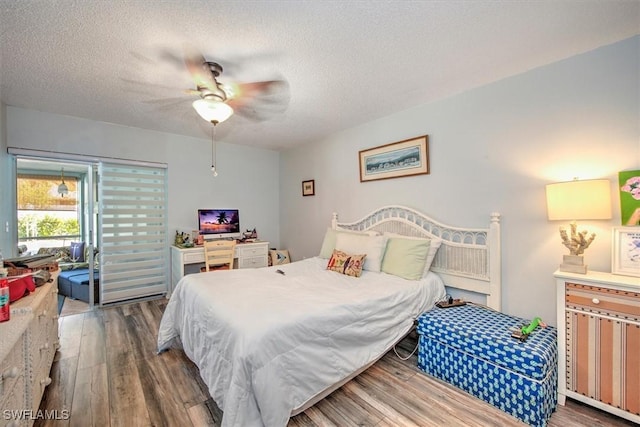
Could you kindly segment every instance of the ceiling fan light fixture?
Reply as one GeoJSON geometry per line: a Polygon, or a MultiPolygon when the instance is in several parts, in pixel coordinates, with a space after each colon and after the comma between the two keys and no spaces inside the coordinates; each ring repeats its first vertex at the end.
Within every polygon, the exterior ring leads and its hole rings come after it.
{"type": "Polygon", "coordinates": [[[63,198],[69,192],[68,187],[65,183],[64,180],[64,168],[62,168],[61,171],[61,181],[62,181],[58,186],[58,192],[63,198]]]}
{"type": "Polygon", "coordinates": [[[193,107],[204,120],[214,123],[220,123],[228,119],[234,112],[231,107],[222,101],[211,99],[199,99],[193,102],[193,107]]]}
{"type": "Polygon", "coordinates": [[[68,194],[68,189],[67,185],[63,182],[58,186],[58,192],[63,198],[64,196],[64,195],[68,194]]]}

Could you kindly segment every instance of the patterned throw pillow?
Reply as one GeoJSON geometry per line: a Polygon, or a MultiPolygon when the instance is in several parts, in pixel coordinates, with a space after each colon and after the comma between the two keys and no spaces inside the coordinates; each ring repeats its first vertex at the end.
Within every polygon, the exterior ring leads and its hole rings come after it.
{"type": "Polygon", "coordinates": [[[70,256],[73,262],[85,262],[85,243],[83,242],[71,242],[70,249],[70,256]]]}
{"type": "Polygon", "coordinates": [[[46,254],[55,256],[57,262],[72,262],[70,256],[70,247],[45,247],[38,250],[37,254],[46,254]]]}
{"type": "Polygon", "coordinates": [[[327,269],[333,271],[350,276],[357,277],[361,276],[365,257],[366,259],[366,254],[358,255],[351,255],[341,251],[334,249],[331,257],[328,262],[327,269]]]}

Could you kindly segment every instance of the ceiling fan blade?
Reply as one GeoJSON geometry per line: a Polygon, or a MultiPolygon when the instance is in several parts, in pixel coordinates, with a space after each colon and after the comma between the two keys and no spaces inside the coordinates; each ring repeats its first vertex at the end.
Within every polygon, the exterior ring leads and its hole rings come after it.
{"type": "Polygon", "coordinates": [[[248,107],[243,107],[239,109],[235,110],[234,109],[235,115],[240,116],[251,121],[256,122],[261,122],[269,120],[273,116],[270,114],[266,114],[256,109],[248,107]]]}
{"type": "Polygon", "coordinates": [[[178,54],[171,50],[166,49],[162,49],[158,55],[160,59],[163,63],[166,63],[176,67],[177,68],[181,68],[184,64],[184,58],[178,54]]]}
{"type": "Polygon", "coordinates": [[[175,87],[171,86],[163,85],[155,83],[151,83],[143,81],[130,79],[121,77],[120,80],[127,85],[127,91],[144,93],[142,92],[145,91],[151,93],[156,93],[158,89],[166,90],[175,92],[179,92],[175,87]]]}
{"type": "Polygon", "coordinates": [[[149,104],[175,104],[188,101],[191,101],[191,98],[183,96],[183,97],[164,98],[160,99],[155,99],[141,101],[144,103],[149,104]]]}
{"type": "Polygon", "coordinates": [[[284,80],[274,80],[270,81],[237,84],[231,88],[236,93],[235,97],[227,102],[234,110],[236,114],[253,121],[264,121],[268,120],[274,116],[283,113],[288,107],[290,95],[288,83],[284,80]]]}
{"type": "Polygon", "coordinates": [[[234,104],[231,102],[227,103],[234,109],[234,114],[256,122],[260,122],[269,120],[275,116],[284,113],[288,107],[288,104],[276,103],[270,104],[266,104],[262,102],[255,102],[248,101],[240,105],[234,104]]]}
{"type": "Polygon", "coordinates": [[[287,80],[271,80],[267,81],[246,83],[232,83],[224,86],[231,88],[229,89],[232,94],[231,99],[244,98],[251,98],[271,96],[279,96],[288,98],[289,86],[287,80]]]}
{"type": "Polygon", "coordinates": [[[185,47],[185,53],[184,62],[188,71],[190,74],[197,88],[206,88],[213,91],[218,89],[214,76],[210,68],[202,54],[189,47],[185,47]]]}

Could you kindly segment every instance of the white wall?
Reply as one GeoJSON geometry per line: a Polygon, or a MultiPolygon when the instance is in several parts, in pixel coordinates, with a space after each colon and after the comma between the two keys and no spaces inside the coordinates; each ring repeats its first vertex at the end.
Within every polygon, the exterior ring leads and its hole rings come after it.
{"type": "Polygon", "coordinates": [[[610,221],[583,221],[580,226],[599,234],[585,254],[586,262],[592,270],[610,271],[611,227],[620,224],[619,197],[615,183],[619,170],[640,169],[639,88],[640,36],[623,41],[436,102],[398,113],[333,135],[325,140],[283,153],[281,160],[281,241],[295,259],[317,255],[332,211],[337,211],[343,221],[357,220],[377,207],[389,204],[403,204],[431,214],[436,219],[447,224],[474,227],[487,227],[491,211],[502,213],[503,277],[503,311],[527,318],[538,316],[555,325],[555,283],[552,275],[566,250],[561,244],[557,229],[562,223],[547,221],[544,184],[572,179],[609,178],[612,184],[614,218],[610,221]],[[358,150],[429,134],[431,174],[363,183],[359,183],[358,150]],[[301,197],[301,180],[315,179],[316,197],[301,197]]]}
{"type": "Polygon", "coordinates": [[[279,152],[217,142],[217,159],[219,174],[215,179],[211,173],[211,140],[206,137],[199,139],[77,118],[46,113],[8,106],[6,115],[7,145],[11,147],[95,156],[163,163],[168,164],[169,186],[169,232],[174,234],[176,230],[189,232],[197,227],[197,208],[239,208],[242,229],[256,228],[261,239],[270,241],[272,247],[279,247],[279,208],[278,199],[279,167],[279,152]]]}

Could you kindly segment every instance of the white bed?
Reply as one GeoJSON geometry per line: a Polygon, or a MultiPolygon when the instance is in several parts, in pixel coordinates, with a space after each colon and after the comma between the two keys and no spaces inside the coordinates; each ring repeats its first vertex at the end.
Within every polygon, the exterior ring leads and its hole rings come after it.
{"type": "Polygon", "coordinates": [[[163,351],[179,343],[187,355],[198,367],[211,395],[223,412],[222,426],[285,426],[290,416],[307,408],[376,361],[411,330],[415,318],[445,295],[443,277],[454,278],[449,285],[486,294],[488,305],[499,309],[499,279],[496,287],[495,276],[499,277],[499,264],[493,264],[497,250],[489,251],[489,241],[499,242],[497,215],[493,216],[492,227],[482,230],[463,229],[444,226],[408,208],[394,206],[383,208],[354,223],[338,223],[335,213],[331,228],[397,234],[425,238],[441,238],[442,244],[431,267],[440,273],[430,272],[418,280],[408,280],[385,272],[363,271],[361,277],[352,277],[326,270],[327,259],[316,257],[276,267],[186,275],[178,284],[165,310],[158,333],[158,350],[163,351]]]}

